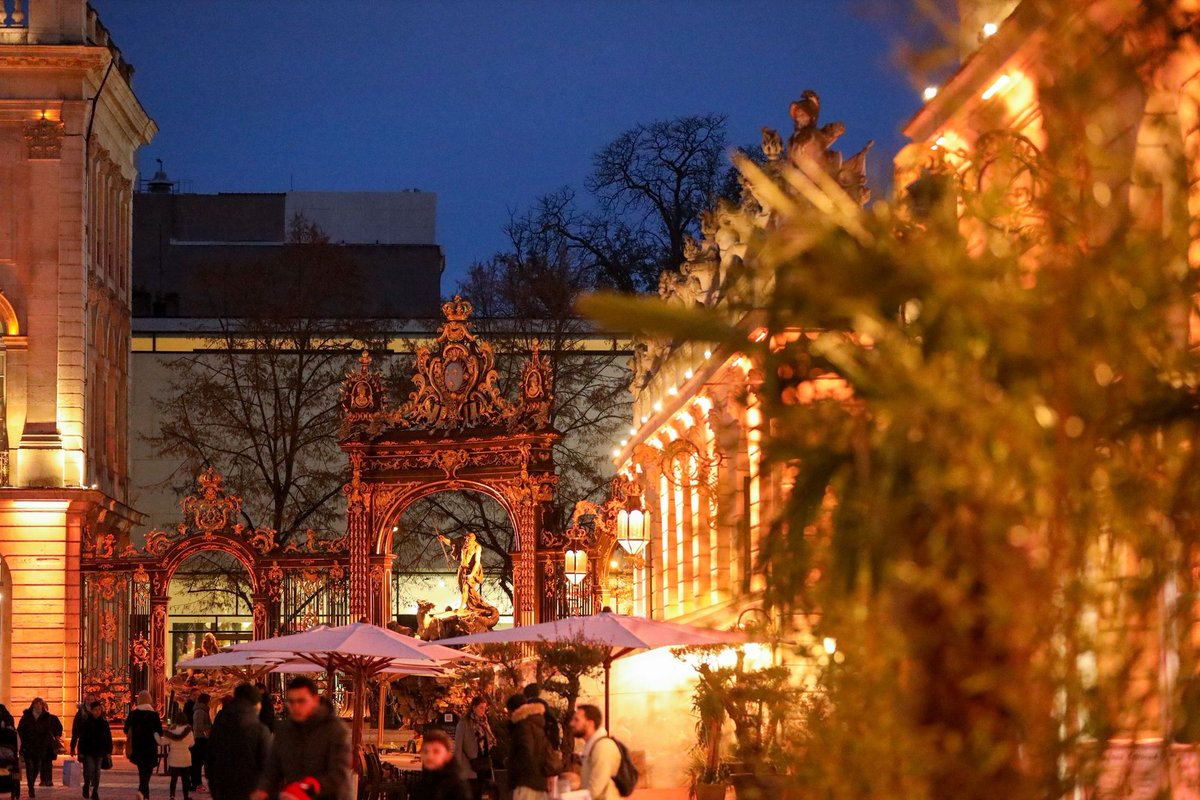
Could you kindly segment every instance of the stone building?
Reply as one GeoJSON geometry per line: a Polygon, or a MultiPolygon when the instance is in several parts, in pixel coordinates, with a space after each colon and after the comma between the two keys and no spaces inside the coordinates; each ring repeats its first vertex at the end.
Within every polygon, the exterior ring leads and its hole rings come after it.
{"type": "Polygon", "coordinates": [[[292,227],[297,219],[313,225],[336,246],[344,269],[355,274],[334,276],[343,281],[352,279],[371,290],[357,292],[352,303],[339,302],[334,294],[324,306],[305,311],[333,318],[433,319],[438,313],[444,256],[436,238],[436,193],[418,191],[238,193],[199,194],[175,192],[175,184],[160,170],[133,199],[133,312],[135,318],[167,317],[198,318],[256,316],[255,294],[214,290],[225,275],[243,280],[257,273],[280,272],[280,282],[292,274],[287,245],[301,233],[292,227]]]}
{"type": "Polygon", "coordinates": [[[86,531],[125,530],[139,518],[129,506],[129,428],[128,424],[132,209],[136,150],[154,137],[157,128],[131,90],[133,71],[86,0],[1,0],[0,5],[0,318],[3,322],[0,352],[3,421],[0,433],[0,702],[22,704],[40,694],[61,714],[78,699],[81,629],[80,542],[86,531]]]}

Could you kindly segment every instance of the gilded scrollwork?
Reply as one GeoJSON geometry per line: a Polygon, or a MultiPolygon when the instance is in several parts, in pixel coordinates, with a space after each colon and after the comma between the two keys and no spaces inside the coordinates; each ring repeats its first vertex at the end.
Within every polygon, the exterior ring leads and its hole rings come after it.
{"type": "Polygon", "coordinates": [[[248,536],[248,543],[261,554],[264,555],[275,549],[276,545],[276,531],[269,528],[251,529],[248,536]]]}
{"type": "Polygon", "coordinates": [[[110,720],[119,721],[130,693],[131,685],[127,671],[107,667],[84,672],[81,682],[83,694],[95,696],[102,705],[105,717],[110,720]]]}
{"type": "Polygon", "coordinates": [[[382,375],[371,367],[372,359],[367,351],[363,351],[359,361],[359,368],[347,374],[342,390],[341,401],[344,423],[351,425],[369,420],[375,415],[387,409],[387,398],[383,386],[382,375]]]}
{"type": "Polygon", "coordinates": [[[447,478],[454,478],[461,467],[468,463],[471,459],[466,450],[458,449],[456,450],[440,450],[425,458],[428,464],[442,470],[447,478]]]}
{"type": "Polygon", "coordinates": [[[440,326],[433,347],[418,347],[412,380],[415,386],[404,405],[393,414],[391,421],[396,427],[435,430],[451,430],[502,424],[514,415],[513,407],[499,389],[494,353],[491,344],[474,336],[469,321],[473,305],[459,295],[441,306],[446,321],[440,326]]]}
{"type": "Polygon", "coordinates": [[[145,534],[145,543],[144,550],[149,556],[160,557],[166,553],[172,542],[172,536],[165,531],[161,529],[156,528],[149,531],[145,534]]]}
{"type": "Polygon", "coordinates": [[[134,667],[139,669],[144,667],[148,664],[150,656],[150,643],[143,633],[139,632],[134,639],[131,644],[130,652],[131,662],[134,667]]]}
{"type": "Polygon", "coordinates": [[[979,218],[987,220],[992,227],[1008,236],[1013,235],[1023,238],[1035,238],[1044,226],[1037,201],[1045,189],[1041,166],[1041,152],[1029,138],[1005,129],[984,133],[976,140],[967,168],[962,174],[963,189],[961,195],[982,206],[978,211],[979,218]]]}
{"type": "Polygon", "coordinates": [[[212,538],[216,532],[231,527],[230,517],[240,513],[243,500],[238,496],[227,494],[222,485],[222,477],[214,468],[208,467],[198,477],[200,489],[198,494],[186,497],[181,504],[182,510],[190,519],[192,526],[206,538],[212,538]]]}

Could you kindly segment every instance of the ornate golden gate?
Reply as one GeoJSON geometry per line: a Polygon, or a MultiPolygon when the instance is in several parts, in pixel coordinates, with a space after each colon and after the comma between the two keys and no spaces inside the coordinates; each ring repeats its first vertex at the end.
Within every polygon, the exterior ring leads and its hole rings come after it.
{"type": "Polygon", "coordinates": [[[345,539],[321,539],[311,530],[303,543],[279,545],[274,530],[247,528],[239,522],[242,498],[225,492],[220,475],[210,468],[200,474],[198,491],[181,502],[184,520],[173,529],[148,531],[142,548],[111,534],[86,532],[81,564],[84,618],[81,640],[82,691],[97,695],[105,704],[109,717],[119,718],[133,694],[150,688],[162,708],[167,694],[167,630],[170,580],[185,560],[201,552],[220,552],[235,558],[247,571],[251,588],[253,639],[306,629],[318,623],[343,624],[349,621],[349,557],[345,539]]]}
{"type": "Polygon", "coordinates": [[[471,333],[471,303],[458,296],[442,306],[445,319],[432,346],[418,348],[412,376],[413,389],[404,403],[390,409],[380,376],[365,353],[358,370],[347,376],[342,397],[344,424],[341,445],[347,455],[352,479],[346,484],[352,616],[364,615],[383,625],[391,619],[392,532],[406,509],[418,499],[440,492],[463,490],[480,492],[496,500],[509,516],[517,539],[513,559],[514,624],[530,624],[540,618],[538,557],[551,516],[557,481],[552,450],[560,435],[550,425],[553,391],[550,361],[535,348],[522,368],[518,399],[511,401],[500,392],[492,345],[471,333]]]}

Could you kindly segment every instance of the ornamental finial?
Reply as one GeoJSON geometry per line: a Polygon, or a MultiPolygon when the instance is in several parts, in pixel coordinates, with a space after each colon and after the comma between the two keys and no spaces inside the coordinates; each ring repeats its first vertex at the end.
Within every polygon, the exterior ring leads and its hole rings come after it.
{"type": "Polygon", "coordinates": [[[473,311],[473,306],[470,301],[463,298],[459,295],[455,295],[453,299],[443,304],[442,309],[444,317],[449,321],[465,321],[470,317],[473,311]]]}

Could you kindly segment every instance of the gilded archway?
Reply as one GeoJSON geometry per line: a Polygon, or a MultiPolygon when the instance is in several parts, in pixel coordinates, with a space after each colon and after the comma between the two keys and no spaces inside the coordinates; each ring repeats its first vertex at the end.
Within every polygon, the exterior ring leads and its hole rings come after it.
{"type": "Polygon", "coordinates": [[[553,390],[550,362],[535,348],[522,370],[518,397],[512,401],[500,391],[492,346],[471,332],[472,304],[458,296],[443,305],[444,319],[431,346],[417,348],[408,398],[396,408],[389,407],[381,376],[365,352],[358,369],[346,376],[342,398],[344,423],[341,444],[350,464],[350,481],[343,487],[347,498],[347,534],[350,553],[352,611],[384,624],[391,612],[387,575],[391,572],[390,535],[394,521],[416,500],[442,491],[473,490],[493,498],[507,511],[517,540],[513,560],[514,622],[524,625],[539,621],[537,559],[541,550],[557,483],[552,449],[560,437],[550,424],[553,390]]]}

